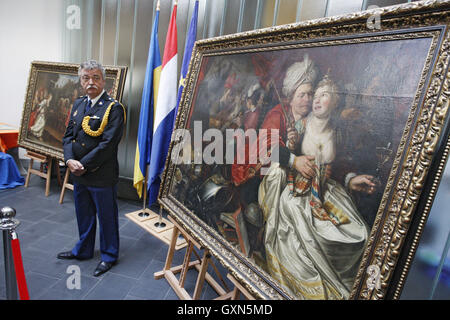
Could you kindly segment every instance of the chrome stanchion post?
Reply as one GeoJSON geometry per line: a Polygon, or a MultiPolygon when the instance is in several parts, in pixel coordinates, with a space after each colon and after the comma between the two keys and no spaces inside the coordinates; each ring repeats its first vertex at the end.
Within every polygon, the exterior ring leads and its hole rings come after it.
{"type": "Polygon", "coordinates": [[[0,211],[0,228],[3,232],[4,261],[5,267],[6,294],[7,300],[18,300],[17,285],[16,277],[15,273],[14,262],[12,253],[11,238],[11,234],[20,223],[15,217],[16,213],[15,209],[8,207],[3,207],[0,211]]]}

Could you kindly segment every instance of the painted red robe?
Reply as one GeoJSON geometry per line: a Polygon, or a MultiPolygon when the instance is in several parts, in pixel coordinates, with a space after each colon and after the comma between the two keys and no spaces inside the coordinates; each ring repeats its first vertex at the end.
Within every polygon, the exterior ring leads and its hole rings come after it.
{"type": "MultiPolygon", "coordinates": [[[[281,104],[279,104],[270,110],[265,117],[263,123],[259,129],[257,141],[251,146],[247,143],[245,145],[245,164],[234,163],[231,168],[232,180],[235,185],[240,185],[257,174],[261,166],[260,160],[258,156],[259,152],[258,147],[261,146],[267,145],[267,150],[272,150],[276,147],[275,143],[278,145],[280,153],[280,163],[286,166],[290,153],[286,146],[287,134],[286,115],[289,114],[293,118],[291,111],[289,106],[284,106],[284,113],[281,104]],[[259,163],[249,163],[249,159],[250,151],[255,158],[255,153],[259,163]],[[272,130],[278,130],[278,139],[273,142],[271,138],[272,130]],[[262,144],[259,143],[262,139],[262,144]]],[[[268,166],[271,164],[265,164],[268,166]]]]}

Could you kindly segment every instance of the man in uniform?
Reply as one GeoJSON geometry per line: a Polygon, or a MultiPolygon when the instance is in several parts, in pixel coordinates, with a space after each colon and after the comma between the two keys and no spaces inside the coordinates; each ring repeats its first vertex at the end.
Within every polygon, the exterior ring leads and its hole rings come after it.
{"type": "Polygon", "coordinates": [[[105,72],[103,66],[94,60],[90,60],[81,64],[78,72],[81,84],[87,95],[79,98],[74,103],[67,128],[63,138],[64,160],[72,175],[74,190],[74,200],[79,233],[79,240],[71,251],[61,252],[56,257],[60,259],[89,259],[93,257],[96,231],[96,213],[98,216],[99,226],[101,261],[94,272],[94,276],[98,276],[106,272],[117,262],[119,249],[118,209],[117,202],[117,187],[119,168],[117,156],[118,146],[122,136],[125,122],[125,111],[123,106],[108,95],[104,89],[105,83],[105,72]]]}

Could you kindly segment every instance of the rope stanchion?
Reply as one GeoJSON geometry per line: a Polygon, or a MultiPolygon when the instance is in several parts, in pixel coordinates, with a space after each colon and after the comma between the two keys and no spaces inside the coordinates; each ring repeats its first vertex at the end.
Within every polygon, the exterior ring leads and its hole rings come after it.
{"type": "Polygon", "coordinates": [[[21,253],[20,244],[19,240],[15,231],[11,232],[11,238],[12,250],[14,262],[16,277],[19,294],[21,300],[29,300],[29,295],[25,275],[22,258],[21,253]]]}
{"type": "Polygon", "coordinates": [[[29,296],[25,276],[20,248],[20,243],[15,229],[20,223],[15,217],[16,213],[15,209],[8,207],[3,207],[0,211],[0,228],[3,232],[3,240],[4,252],[5,268],[6,296],[8,300],[17,300],[17,289],[19,289],[20,297],[21,300],[29,300],[29,296]]]}

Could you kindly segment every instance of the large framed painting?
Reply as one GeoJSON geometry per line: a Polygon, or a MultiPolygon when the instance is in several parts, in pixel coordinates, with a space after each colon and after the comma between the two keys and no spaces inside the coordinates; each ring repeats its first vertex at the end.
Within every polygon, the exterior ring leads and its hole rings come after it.
{"type": "MultiPolygon", "coordinates": [[[[19,146],[46,155],[60,159],[63,159],[62,139],[68,122],[74,101],[84,93],[79,81],[78,70],[79,64],[33,61],[31,65],[18,140],[19,146]]],[[[117,66],[104,66],[106,75],[106,83],[105,88],[110,96],[119,101],[122,97],[127,70],[127,67],[117,66]]]]}
{"type": "Polygon", "coordinates": [[[399,297],[437,189],[449,151],[449,1],[424,1],[303,22],[197,41],[195,45],[170,147],[159,195],[159,202],[183,228],[214,255],[257,299],[395,299],[399,297]]]}

